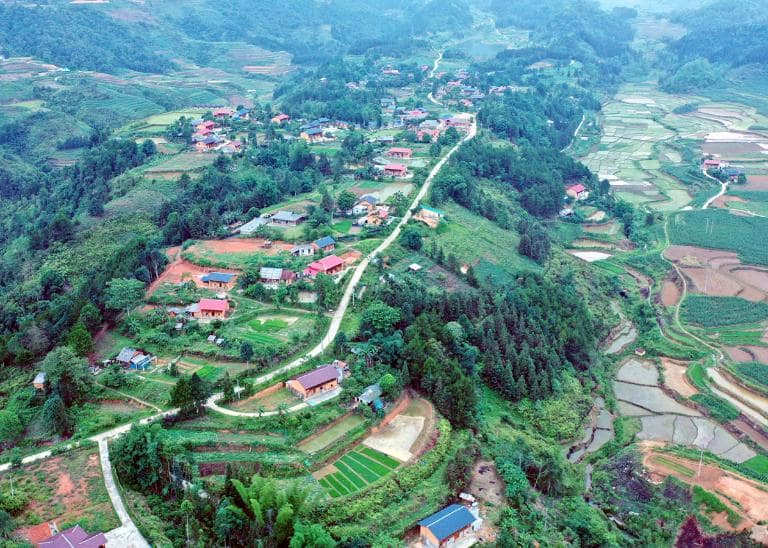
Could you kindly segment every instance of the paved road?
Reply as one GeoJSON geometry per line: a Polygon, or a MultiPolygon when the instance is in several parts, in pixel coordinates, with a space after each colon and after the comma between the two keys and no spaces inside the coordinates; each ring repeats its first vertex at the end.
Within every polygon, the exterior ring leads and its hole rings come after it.
{"type": "MultiPolygon", "coordinates": [[[[257,412],[242,412],[219,406],[212,397],[206,404],[210,410],[230,416],[245,417],[253,417],[258,418],[275,416],[280,414],[280,411],[275,410],[271,411],[265,411],[261,413],[257,412]]],[[[324,402],[334,398],[341,393],[341,387],[334,390],[302,402],[286,409],[285,414],[293,413],[324,402]]]]}
{"type": "Polygon", "coordinates": [[[149,548],[149,545],[137,528],[124,505],[119,491],[114,479],[111,463],[109,457],[108,441],[105,437],[98,442],[101,463],[104,480],[111,502],[121,522],[121,526],[105,534],[109,542],[117,546],[128,548],[149,548]]]}
{"type": "MultiPolygon", "coordinates": [[[[466,142],[474,138],[477,132],[477,122],[475,117],[469,131],[432,169],[413,201],[408,211],[390,234],[381,244],[362,260],[355,269],[332,319],[328,331],[319,344],[309,351],[306,356],[295,360],[269,373],[255,379],[254,384],[258,385],[269,381],[285,372],[299,367],[309,359],[322,354],[326,348],[332,344],[337,334],[354,292],[365,271],[373,259],[387,249],[399,236],[403,227],[407,224],[412,217],[413,213],[427,194],[436,176],[454,153],[466,142]]],[[[229,410],[224,410],[215,403],[223,397],[223,393],[218,393],[211,396],[205,405],[212,410],[224,413],[231,416],[252,417],[259,413],[248,413],[229,410]]]]}

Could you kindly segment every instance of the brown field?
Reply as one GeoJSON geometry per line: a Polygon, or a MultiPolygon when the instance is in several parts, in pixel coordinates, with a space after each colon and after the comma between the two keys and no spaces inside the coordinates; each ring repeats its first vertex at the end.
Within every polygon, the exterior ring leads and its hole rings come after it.
{"type": "Polygon", "coordinates": [[[748,175],[747,181],[746,185],[739,187],[745,190],[760,191],[768,191],[768,175],[748,175]]]}
{"type": "Polygon", "coordinates": [[[221,254],[238,254],[255,253],[271,256],[275,255],[281,252],[289,252],[294,246],[290,243],[278,241],[273,241],[272,247],[268,249],[262,247],[266,240],[259,238],[232,238],[225,240],[208,240],[202,241],[192,246],[188,250],[194,255],[200,253],[204,254],[208,253],[221,254]]]}
{"type": "Polygon", "coordinates": [[[684,362],[680,362],[665,358],[661,359],[664,371],[664,384],[684,397],[689,397],[699,392],[687,379],[686,372],[688,364],[684,362]]]}
{"type": "MultiPolygon", "coordinates": [[[[673,476],[685,483],[699,486],[717,495],[721,501],[742,517],[743,521],[738,526],[738,530],[751,529],[753,538],[759,542],[768,542],[768,535],[763,527],[755,528],[756,523],[768,519],[768,493],[762,485],[733,473],[725,471],[713,465],[705,464],[699,468],[699,463],[668,454],[661,455],[650,450],[644,457],[643,463],[654,480],[660,481],[669,476],[673,476]],[[698,472],[694,477],[690,477],[676,469],[667,465],[670,460],[677,465],[698,472]]],[[[727,522],[717,519],[717,525],[728,529],[727,522]]]]}
{"type": "Polygon", "coordinates": [[[689,290],[693,293],[697,293],[712,296],[736,296],[754,302],[763,301],[768,298],[768,269],[754,266],[744,266],[740,261],[736,253],[718,250],[713,250],[689,246],[670,246],[664,253],[665,257],[676,263],[689,282],[689,290]]]}
{"type": "Polygon", "coordinates": [[[666,279],[663,283],[660,295],[660,299],[663,306],[668,307],[676,305],[681,297],[681,292],[676,283],[672,280],[666,279]]]}
{"type": "Polygon", "coordinates": [[[765,364],[768,364],[768,347],[756,346],[740,346],[736,347],[726,347],[725,350],[732,359],[737,362],[757,362],[765,364]]]}
{"type": "Polygon", "coordinates": [[[752,153],[762,153],[764,149],[759,144],[755,143],[717,142],[711,142],[702,144],[702,150],[704,154],[712,154],[725,157],[754,154],[752,153]]]}

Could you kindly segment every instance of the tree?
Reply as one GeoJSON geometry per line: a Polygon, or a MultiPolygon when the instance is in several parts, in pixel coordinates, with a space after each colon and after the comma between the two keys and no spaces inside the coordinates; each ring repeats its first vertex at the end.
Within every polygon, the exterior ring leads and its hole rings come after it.
{"type": "Polygon", "coordinates": [[[250,360],[254,357],[254,349],[252,344],[247,341],[243,341],[240,347],[240,354],[241,360],[249,364],[250,360]]]}
{"type": "Polygon", "coordinates": [[[327,531],[320,524],[306,524],[302,522],[297,522],[294,527],[294,533],[288,548],[334,548],[336,543],[327,531]]]}
{"type": "Polygon", "coordinates": [[[82,322],[78,321],[71,329],[67,339],[67,345],[79,356],[83,357],[88,355],[94,351],[94,342],[90,333],[82,322]]]}
{"type": "Polygon", "coordinates": [[[393,392],[397,385],[397,381],[395,377],[390,373],[385,373],[381,378],[379,382],[381,389],[383,394],[387,396],[394,396],[393,392]]]}
{"type": "Polygon", "coordinates": [[[295,517],[293,506],[289,503],[286,503],[279,508],[275,522],[275,537],[278,544],[283,544],[286,540],[290,538],[293,532],[293,524],[295,517]]]}
{"type": "Polygon", "coordinates": [[[343,190],[345,191],[340,192],[336,200],[338,209],[344,212],[351,210],[357,201],[357,196],[352,192],[348,190],[343,190]]]}
{"type": "Polygon", "coordinates": [[[402,232],[399,239],[400,244],[407,248],[417,251],[421,249],[422,245],[422,238],[419,230],[414,227],[406,227],[402,232]]]}
{"type": "Polygon", "coordinates": [[[238,544],[247,537],[248,531],[248,517],[243,510],[234,505],[227,497],[224,497],[221,502],[216,512],[214,520],[214,530],[221,544],[226,545],[238,544]]]}
{"type": "Polygon", "coordinates": [[[95,330],[100,324],[102,320],[101,314],[98,308],[93,303],[89,302],[81,309],[79,317],[79,322],[83,324],[89,332],[95,330]]]}
{"type": "Polygon", "coordinates": [[[193,373],[189,382],[193,405],[195,406],[196,412],[199,412],[202,406],[210,395],[211,393],[211,385],[196,374],[198,373],[193,373]]]}
{"type": "Polygon", "coordinates": [[[375,301],[371,303],[363,314],[362,320],[362,324],[371,326],[378,331],[385,332],[391,329],[401,318],[400,311],[397,309],[388,305],[381,301],[375,301]]]}
{"type": "Polygon", "coordinates": [[[190,523],[190,518],[194,513],[194,506],[188,499],[184,499],[180,506],[180,512],[184,515],[185,519],[185,527],[186,545],[189,546],[191,545],[190,523]]]}
{"type": "Polygon", "coordinates": [[[43,371],[45,371],[47,380],[60,396],[64,403],[68,407],[86,397],[91,388],[93,379],[88,369],[87,363],[76,355],[69,347],[59,347],[49,352],[40,365],[43,371]]]}
{"type": "Polygon", "coordinates": [[[0,443],[7,444],[12,444],[21,434],[25,430],[19,418],[18,414],[7,410],[0,410],[0,443]]]}
{"type": "Polygon", "coordinates": [[[121,310],[126,313],[142,299],[145,289],[145,282],[131,278],[117,278],[107,282],[106,299],[106,306],[114,310],[121,310]]]}
{"type": "Polygon", "coordinates": [[[170,406],[177,407],[184,411],[188,411],[194,404],[193,401],[192,392],[189,380],[185,377],[181,376],[171,391],[170,398],[170,406]]]}
{"type": "Polygon", "coordinates": [[[222,382],[223,400],[226,403],[232,402],[234,400],[235,396],[234,386],[229,375],[229,372],[227,371],[224,378],[222,382]]]}
{"type": "Polygon", "coordinates": [[[64,403],[58,394],[52,394],[44,404],[41,415],[44,427],[49,433],[62,436],[67,435],[70,431],[70,423],[64,403]]]}
{"type": "Polygon", "coordinates": [[[111,363],[101,375],[101,383],[110,388],[116,389],[124,386],[127,382],[127,377],[119,363],[111,363]]]}
{"type": "Polygon", "coordinates": [[[13,534],[17,526],[15,521],[9,513],[4,510],[0,510],[0,538],[7,539],[13,539],[13,534]]]}
{"type": "Polygon", "coordinates": [[[134,425],[127,433],[116,440],[112,452],[112,462],[121,480],[126,484],[144,493],[150,492],[159,493],[170,483],[169,457],[174,451],[168,444],[165,432],[159,424],[138,426],[134,425]]]}

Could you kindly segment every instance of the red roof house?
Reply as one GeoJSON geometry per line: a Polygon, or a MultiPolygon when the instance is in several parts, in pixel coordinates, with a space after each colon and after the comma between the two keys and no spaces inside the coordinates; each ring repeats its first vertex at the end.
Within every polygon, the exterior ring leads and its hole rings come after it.
{"type": "Polygon", "coordinates": [[[400,164],[386,164],[383,169],[385,175],[397,177],[403,177],[407,176],[408,172],[407,166],[400,164]]]}
{"type": "Polygon", "coordinates": [[[219,108],[214,110],[213,111],[213,116],[216,117],[228,117],[232,115],[233,114],[233,110],[229,108],[219,108]]]}
{"type": "Polygon", "coordinates": [[[201,299],[197,306],[197,311],[194,313],[195,317],[202,318],[224,318],[229,310],[230,309],[229,302],[224,299],[201,299]]]}
{"type": "Polygon", "coordinates": [[[713,159],[705,159],[704,164],[705,168],[709,169],[710,168],[716,168],[720,167],[721,163],[719,160],[713,159]]]}
{"type": "Polygon", "coordinates": [[[321,273],[329,275],[334,275],[343,271],[345,266],[344,261],[335,255],[330,255],[310,264],[304,272],[305,275],[313,278],[321,273]]]}
{"type": "Polygon", "coordinates": [[[411,159],[413,152],[411,148],[392,147],[387,153],[387,156],[394,158],[407,159],[411,159]]]}
{"type": "Polygon", "coordinates": [[[290,116],[282,113],[275,116],[271,119],[271,122],[277,124],[281,124],[285,122],[290,120],[290,116]]]}
{"type": "Polygon", "coordinates": [[[577,184],[571,186],[566,189],[566,193],[568,196],[577,200],[582,200],[587,199],[589,194],[585,186],[581,184],[577,184]]]}

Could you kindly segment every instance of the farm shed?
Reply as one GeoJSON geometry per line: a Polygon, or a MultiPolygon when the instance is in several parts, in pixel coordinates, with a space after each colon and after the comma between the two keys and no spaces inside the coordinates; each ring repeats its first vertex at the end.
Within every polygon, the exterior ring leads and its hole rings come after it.
{"type": "Polygon", "coordinates": [[[463,546],[469,546],[473,532],[480,527],[482,520],[471,512],[467,507],[457,504],[453,504],[419,522],[420,530],[420,538],[424,546],[432,548],[452,546],[461,542],[463,546]]]}
{"type": "Polygon", "coordinates": [[[286,382],[286,387],[295,393],[304,400],[315,395],[332,390],[339,386],[340,378],[340,374],[337,368],[332,365],[325,365],[307,373],[286,382]]]}

